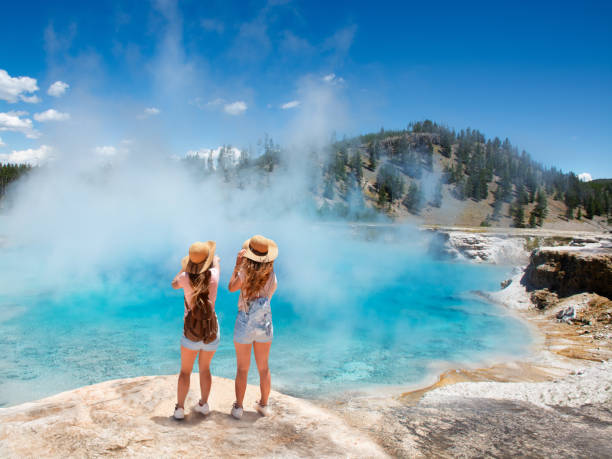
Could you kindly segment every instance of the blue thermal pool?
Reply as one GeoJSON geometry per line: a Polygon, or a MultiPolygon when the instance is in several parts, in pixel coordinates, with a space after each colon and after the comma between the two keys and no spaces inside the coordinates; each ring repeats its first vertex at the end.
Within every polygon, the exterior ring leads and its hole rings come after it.
{"type": "MultiPolygon", "coordinates": [[[[274,389],[293,395],[312,398],[325,397],[344,391],[383,385],[411,385],[422,381],[443,363],[462,364],[526,353],[530,340],[527,328],[499,307],[485,302],[469,292],[475,290],[498,290],[500,281],[508,276],[511,268],[438,261],[395,244],[376,248],[376,255],[364,266],[363,261],[351,261],[345,252],[329,259],[341,261],[319,273],[297,275],[281,257],[276,268],[280,288],[272,301],[275,337],[270,360],[274,389]]],[[[103,269],[90,281],[79,276],[52,287],[20,273],[19,251],[4,250],[4,274],[0,285],[0,406],[8,406],[81,386],[112,379],[144,375],[177,373],[179,366],[179,341],[182,330],[182,293],[169,288],[174,271],[165,263],[142,259],[128,269],[103,269]]],[[[232,268],[229,261],[222,265],[222,274],[216,309],[221,326],[222,343],[212,363],[212,374],[230,378],[234,377],[235,365],[232,335],[238,296],[225,290],[232,268]]],[[[258,382],[254,361],[250,373],[250,382],[258,382]]]]}

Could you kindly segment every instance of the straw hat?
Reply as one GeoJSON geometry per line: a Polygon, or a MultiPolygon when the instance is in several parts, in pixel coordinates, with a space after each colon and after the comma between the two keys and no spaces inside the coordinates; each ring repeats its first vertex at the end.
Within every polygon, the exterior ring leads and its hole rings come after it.
{"type": "Polygon", "coordinates": [[[246,251],[244,256],[249,259],[258,262],[270,262],[277,258],[278,254],[278,247],[275,242],[260,235],[255,235],[244,242],[243,247],[246,251]]]}
{"type": "Polygon", "coordinates": [[[216,245],[215,241],[199,242],[199,241],[192,244],[189,249],[189,255],[184,257],[182,260],[182,267],[184,271],[193,274],[199,274],[207,270],[210,266],[214,257],[216,245]]]}

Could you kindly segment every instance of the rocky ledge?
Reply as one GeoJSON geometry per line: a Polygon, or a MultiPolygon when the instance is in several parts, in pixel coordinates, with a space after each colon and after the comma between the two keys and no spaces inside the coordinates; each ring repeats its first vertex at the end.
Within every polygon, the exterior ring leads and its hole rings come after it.
{"type": "Polygon", "coordinates": [[[438,457],[442,458],[469,457],[545,457],[565,458],[586,457],[612,457],[612,444],[609,440],[612,429],[612,366],[606,362],[575,372],[569,376],[551,381],[502,382],[498,379],[476,382],[472,379],[432,389],[416,401],[408,397],[371,399],[367,398],[349,400],[334,409],[341,411],[349,423],[375,437],[392,457],[438,457]]]}
{"type": "Polygon", "coordinates": [[[509,264],[523,264],[527,261],[528,253],[524,248],[525,242],[523,238],[512,238],[505,235],[487,234],[454,230],[435,230],[429,246],[430,253],[441,258],[464,260],[480,263],[509,264]]]}
{"type": "Polygon", "coordinates": [[[544,247],[533,251],[523,280],[529,289],[547,289],[562,297],[582,292],[596,293],[605,297],[612,298],[612,249],[601,247],[588,248],[584,247],[567,246],[563,247],[544,247]]]}
{"type": "Polygon", "coordinates": [[[437,257],[463,260],[479,263],[485,263],[519,265],[525,265],[529,260],[531,249],[542,246],[566,246],[576,249],[580,248],[589,249],[603,249],[612,247],[612,235],[604,233],[579,233],[572,231],[556,231],[537,229],[498,228],[428,227],[422,228],[433,233],[428,247],[430,252],[437,257]]]}
{"type": "Polygon", "coordinates": [[[156,376],[110,381],[73,390],[38,401],[0,410],[0,457],[96,457],[100,456],[161,457],[301,457],[305,456],[328,457],[385,457],[383,449],[356,429],[350,427],[337,415],[303,400],[273,392],[270,400],[275,415],[263,418],[251,408],[258,395],[258,388],[249,385],[245,401],[245,413],[239,422],[228,414],[234,398],[234,381],[215,377],[209,402],[212,411],[207,417],[189,410],[197,403],[198,375],[192,376],[190,394],[186,402],[187,414],[185,421],[176,421],[171,417],[176,395],[176,376],[156,376]]]}

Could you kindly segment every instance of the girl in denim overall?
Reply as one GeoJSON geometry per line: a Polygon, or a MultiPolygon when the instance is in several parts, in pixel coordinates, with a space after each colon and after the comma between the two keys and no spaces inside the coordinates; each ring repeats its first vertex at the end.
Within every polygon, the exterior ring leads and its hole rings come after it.
{"type": "Polygon", "coordinates": [[[242,418],[243,408],[243,402],[247,384],[247,378],[250,365],[251,347],[253,350],[260,378],[261,399],[255,405],[256,410],[264,416],[269,415],[268,400],[271,384],[271,379],[268,363],[269,353],[273,337],[273,328],[270,301],[277,287],[277,280],[273,270],[273,263],[278,254],[278,248],[275,242],[257,234],[245,242],[242,249],[238,254],[235,267],[228,287],[231,292],[240,290],[238,305],[238,312],[234,332],[234,342],[237,359],[237,371],[235,383],[236,399],[232,407],[231,414],[238,419],[242,418]]]}

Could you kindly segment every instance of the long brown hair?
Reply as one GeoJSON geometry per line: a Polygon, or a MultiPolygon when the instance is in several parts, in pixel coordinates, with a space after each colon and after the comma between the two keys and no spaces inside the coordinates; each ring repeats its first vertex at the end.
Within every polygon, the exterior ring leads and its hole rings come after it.
{"type": "Polygon", "coordinates": [[[196,274],[189,273],[189,279],[191,284],[193,288],[192,301],[193,307],[199,306],[205,309],[205,307],[209,300],[209,285],[211,276],[210,268],[202,273],[196,274]]]}
{"type": "Polygon", "coordinates": [[[242,269],[245,273],[246,277],[241,289],[245,299],[250,299],[256,296],[261,291],[268,281],[273,273],[273,266],[274,262],[256,262],[245,257],[242,261],[242,269]]]}

